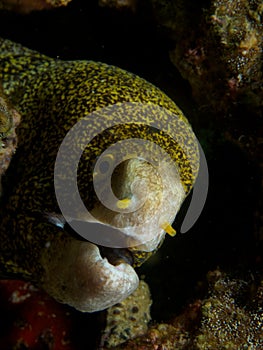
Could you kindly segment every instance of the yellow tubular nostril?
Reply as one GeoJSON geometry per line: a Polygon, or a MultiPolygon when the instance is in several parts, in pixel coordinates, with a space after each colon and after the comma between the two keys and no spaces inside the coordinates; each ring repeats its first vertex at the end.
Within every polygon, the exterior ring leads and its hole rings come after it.
{"type": "Polygon", "coordinates": [[[124,199],[117,201],[117,207],[120,209],[124,209],[128,208],[129,204],[130,206],[131,200],[130,198],[124,198],[124,199]]]}
{"type": "Polygon", "coordinates": [[[176,234],[176,230],[167,222],[166,222],[162,224],[161,227],[164,231],[172,237],[174,237],[176,234]]]}

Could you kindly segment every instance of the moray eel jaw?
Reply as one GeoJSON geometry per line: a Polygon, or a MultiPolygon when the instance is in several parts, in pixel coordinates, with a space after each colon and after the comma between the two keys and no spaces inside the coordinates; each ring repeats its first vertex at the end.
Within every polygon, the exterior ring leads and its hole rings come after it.
{"type": "Polygon", "coordinates": [[[61,245],[61,240],[53,241],[47,245],[42,255],[42,265],[44,269],[44,274],[42,280],[42,287],[52,296],[59,301],[70,305],[83,312],[93,312],[105,309],[121,301],[127,297],[137,288],[139,280],[135,270],[123,260],[116,265],[111,264],[107,258],[102,258],[98,247],[90,242],[82,242],[69,238],[63,242],[63,248],[61,245]]]}
{"type": "Polygon", "coordinates": [[[94,243],[79,241],[71,237],[61,240],[59,237],[48,244],[42,254],[41,264],[44,270],[44,275],[42,281],[42,287],[57,300],[70,305],[81,311],[93,312],[102,310],[124,300],[128,296],[137,288],[139,279],[131,264],[135,266],[143,263],[161,243],[165,234],[163,227],[164,222],[172,222],[185,197],[185,193],[178,173],[175,168],[165,161],[161,160],[158,167],[154,167],[150,164],[140,159],[131,159],[118,168],[112,179],[112,188],[118,198],[130,197],[131,210],[113,213],[100,203],[92,213],[100,223],[117,227],[127,236],[127,248],[122,250],[124,254],[128,253],[132,259],[122,257],[116,258],[119,249],[101,247],[102,254],[106,248],[108,258],[103,258],[98,247],[94,243]],[[143,203],[138,210],[133,210],[137,203],[143,203]]]}

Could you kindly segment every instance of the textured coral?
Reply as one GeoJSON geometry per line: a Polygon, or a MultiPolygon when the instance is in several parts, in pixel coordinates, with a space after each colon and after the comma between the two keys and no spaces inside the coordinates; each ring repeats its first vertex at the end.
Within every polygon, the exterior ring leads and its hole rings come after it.
{"type": "Polygon", "coordinates": [[[169,324],[162,324],[151,325],[148,331],[145,335],[129,341],[119,346],[114,349],[137,350],[155,349],[158,350],[164,349],[169,350],[200,350],[229,349],[233,350],[240,349],[253,349],[258,350],[262,349],[263,343],[263,314],[262,310],[263,302],[263,281],[255,283],[255,281],[250,279],[246,280],[231,278],[218,270],[208,273],[208,280],[209,286],[208,297],[191,304],[180,314],[173,319],[169,324]]]}
{"type": "MultiPolygon", "coordinates": [[[[142,336],[135,339],[131,339],[125,343],[113,348],[120,350],[122,349],[127,350],[151,350],[153,349],[160,350],[164,349],[169,350],[175,350],[173,349],[182,350],[190,350],[194,349],[193,344],[193,336],[196,326],[199,320],[201,301],[197,301],[196,303],[189,305],[185,311],[169,324],[165,323],[156,324],[152,324],[149,328],[146,334],[142,336]]],[[[102,350],[110,349],[110,347],[102,347],[102,350]]]]}
{"type": "Polygon", "coordinates": [[[175,42],[176,48],[171,51],[171,59],[183,76],[190,82],[194,96],[201,106],[208,104],[218,112],[227,112],[232,104],[237,101],[259,108],[262,106],[262,87],[263,83],[262,68],[262,55],[263,31],[261,21],[263,6],[260,0],[249,1],[245,0],[232,1],[224,0],[213,1],[209,7],[202,9],[200,5],[189,2],[173,2],[153,0],[152,4],[158,21],[168,28],[171,36],[175,42]]]}
{"type": "Polygon", "coordinates": [[[114,349],[119,350],[123,349],[124,350],[163,350],[161,349],[170,350],[182,350],[186,349],[190,350],[189,345],[189,335],[184,332],[180,329],[168,324],[160,324],[151,327],[145,336],[140,338],[136,338],[135,340],[131,340],[124,344],[116,347],[114,349]]]}
{"type": "MultiPolygon", "coordinates": [[[[107,324],[101,344],[97,349],[106,350],[110,349],[121,350],[145,350],[150,349],[165,350],[199,350],[248,349],[261,350],[263,345],[263,315],[262,311],[263,303],[263,280],[258,277],[244,279],[232,278],[218,270],[208,273],[209,290],[206,298],[188,305],[185,310],[167,323],[151,324],[147,331],[147,324],[150,318],[149,309],[151,302],[147,285],[143,282],[137,292],[126,301],[109,309],[107,315],[107,324]]],[[[39,346],[46,346],[45,349],[85,349],[76,345],[76,339],[72,338],[71,330],[74,325],[72,318],[72,310],[58,304],[28,283],[13,281],[1,281],[0,286],[0,292],[1,300],[0,305],[1,315],[8,314],[9,316],[6,322],[1,318],[0,346],[9,349],[19,345],[31,349],[34,343],[39,346]]],[[[85,330],[83,336],[86,334],[86,321],[82,320],[77,326],[85,330]]]]}
{"type": "Polygon", "coordinates": [[[0,181],[1,179],[1,175],[5,172],[8,167],[17,145],[17,138],[15,130],[18,125],[20,121],[20,116],[16,110],[12,108],[10,104],[4,96],[0,86],[0,181]]]}
{"type": "Polygon", "coordinates": [[[263,302],[263,284],[256,286],[253,281],[248,282],[238,279],[231,279],[227,277],[219,271],[215,271],[210,273],[208,278],[211,284],[210,297],[203,301],[201,326],[198,334],[196,338],[197,349],[203,350],[212,349],[255,349],[260,350],[263,346],[263,314],[262,310],[263,302]]]}
{"type": "Polygon", "coordinates": [[[150,307],[152,303],[148,285],[144,281],[140,281],[139,286],[132,294],[121,303],[115,305],[107,310],[107,323],[102,342],[102,346],[113,347],[125,342],[127,339],[131,339],[137,337],[146,333],[148,328],[148,323],[151,319],[150,314],[150,307]]]}
{"type": "Polygon", "coordinates": [[[65,6],[72,0],[18,0],[0,0],[0,9],[4,9],[18,12],[23,13],[28,13],[32,11],[38,10],[49,9],[54,7],[65,6]]]}

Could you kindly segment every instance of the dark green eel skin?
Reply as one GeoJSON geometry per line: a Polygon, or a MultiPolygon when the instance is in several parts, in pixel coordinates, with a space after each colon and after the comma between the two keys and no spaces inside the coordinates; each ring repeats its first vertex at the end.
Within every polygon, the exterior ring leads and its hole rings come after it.
{"type": "MultiPolygon", "coordinates": [[[[133,268],[143,263],[160,245],[165,235],[164,226],[172,222],[184,199],[192,187],[198,172],[199,154],[196,139],[188,122],[174,102],[156,87],[135,75],[113,66],[91,61],[65,61],[52,59],[7,40],[0,39],[0,79],[4,92],[12,104],[21,114],[22,120],[17,130],[18,148],[2,181],[3,193],[1,200],[1,244],[0,273],[2,277],[21,278],[31,281],[61,302],[69,304],[80,310],[91,312],[106,308],[124,299],[138,286],[138,277],[133,268]],[[78,186],[81,197],[85,205],[99,221],[115,227],[132,227],[123,232],[128,236],[137,230],[136,223],[147,221],[138,235],[152,235],[148,242],[125,249],[102,248],[73,234],[62,215],[56,199],[54,188],[54,166],[58,150],[68,131],[82,118],[92,112],[94,117],[87,130],[95,130],[106,121],[120,120],[122,122],[98,134],[85,148],[78,166],[78,186]],[[114,213],[101,204],[94,192],[92,170],[96,161],[107,148],[118,141],[135,138],[148,140],[156,143],[169,154],[176,169],[176,174],[167,162],[161,160],[155,167],[139,157],[124,161],[113,174],[112,181],[113,191],[119,199],[129,198],[132,203],[144,195],[144,185],[146,180],[148,193],[144,205],[134,214],[114,213]],[[134,117],[142,115],[142,107],[147,115],[147,123],[132,122],[134,117]],[[163,125],[174,130],[177,136],[176,141],[163,130],[163,125]],[[160,226],[158,230],[151,225],[153,220],[159,220],[160,226]],[[106,108],[114,105],[118,106],[118,112],[106,108]],[[104,107],[106,112],[100,113],[104,107]],[[169,124],[173,117],[173,125],[169,124]]],[[[84,213],[78,213],[78,220],[85,220],[84,213]]],[[[86,143],[81,136],[79,142],[86,143]]],[[[103,169],[99,177],[105,175],[103,169]]]]}

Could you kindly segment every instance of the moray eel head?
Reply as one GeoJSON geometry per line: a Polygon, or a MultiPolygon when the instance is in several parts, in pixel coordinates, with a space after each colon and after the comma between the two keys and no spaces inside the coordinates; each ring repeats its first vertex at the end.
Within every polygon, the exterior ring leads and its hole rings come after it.
{"type": "MultiPolygon", "coordinates": [[[[18,148],[4,179],[3,188],[7,190],[0,204],[1,225],[0,230],[1,239],[0,270],[2,275],[27,279],[46,290],[51,296],[80,310],[91,312],[104,309],[126,298],[138,286],[138,277],[134,268],[140,265],[159,248],[167,231],[171,236],[175,233],[171,225],[182,203],[194,184],[199,169],[199,155],[197,142],[190,125],[174,102],[156,87],[135,75],[119,68],[92,61],[61,61],[50,58],[6,40],[0,39],[0,79],[3,83],[4,92],[19,111],[22,120],[17,130],[18,148]]],[[[6,134],[11,127],[0,109],[0,136],[6,134]]]]}
{"type": "MultiPolygon", "coordinates": [[[[43,283],[47,291],[57,299],[65,302],[81,310],[90,312],[100,310],[114,304],[127,297],[138,286],[138,276],[133,268],[140,265],[158,249],[164,238],[166,232],[169,228],[185,197],[185,189],[182,183],[180,173],[170,157],[158,157],[150,163],[147,150],[145,159],[137,156],[135,150],[130,154],[129,147],[124,147],[126,152],[117,152],[103,153],[96,161],[94,166],[90,167],[91,171],[83,171],[87,166],[85,150],[79,164],[78,177],[79,191],[85,207],[81,208],[73,201],[68,207],[68,211],[63,219],[53,216],[48,218],[55,224],[72,233],[71,224],[77,234],[81,228],[81,233],[77,240],[70,239],[67,246],[60,246],[65,244],[65,240],[58,239],[57,245],[52,240],[51,245],[42,258],[42,264],[45,268],[46,273],[43,283]],[[88,186],[91,182],[89,178],[91,172],[93,179],[93,190],[88,186]],[[79,242],[80,237],[85,238],[87,242],[79,242]],[[85,227],[85,223],[93,224],[85,227]],[[112,228],[118,230],[112,232],[112,228]],[[115,160],[118,165],[114,165],[115,160]],[[90,207],[89,211],[85,210],[90,207]]],[[[61,191],[65,196],[61,202],[67,203],[68,191],[61,191]]],[[[65,183],[60,188],[69,188],[65,183]]],[[[90,158],[91,151],[87,149],[87,153],[90,158]]],[[[66,181],[64,172],[63,181],[66,181]]]]}
{"type": "MultiPolygon", "coordinates": [[[[124,244],[132,253],[135,266],[139,265],[157,249],[164,237],[165,231],[169,231],[170,226],[184,199],[185,195],[185,191],[181,182],[180,176],[172,164],[164,159],[160,159],[158,163],[154,165],[145,160],[134,158],[121,163],[113,173],[111,180],[111,188],[116,197],[115,202],[112,199],[112,206],[113,210],[106,207],[102,201],[98,202],[95,207],[91,212],[93,216],[97,218],[99,222],[106,224],[119,229],[124,235],[124,244]]],[[[103,193],[107,192],[102,185],[101,190],[103,199],[103,193]]]]}

